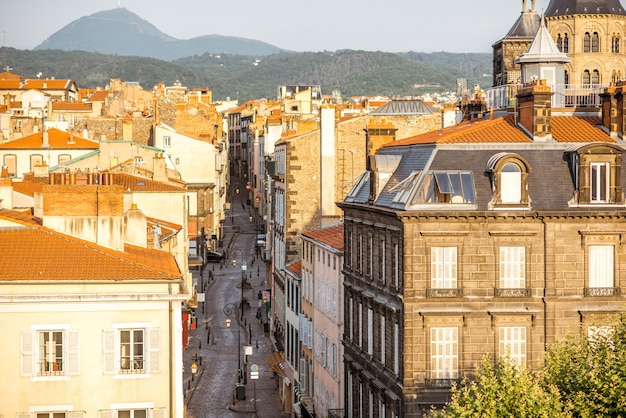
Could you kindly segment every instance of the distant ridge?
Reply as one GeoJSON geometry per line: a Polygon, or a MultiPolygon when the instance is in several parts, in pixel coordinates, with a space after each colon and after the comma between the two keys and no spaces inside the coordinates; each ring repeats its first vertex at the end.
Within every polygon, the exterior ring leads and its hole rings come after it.
{"type": "Polygon", "coordinates": [[[161,32],[156,27],[125,8],[117,8],[111,10],[103,11],[81,18],[70,23],[52,35],[34,49],[39,50],[48,50],[55,49],[67,51],[85,51],[116,55],[146,57],[169,61],[185,57],[207,53],[222,54],[220,53],[256,56],[265,56],[282,52],[283,50],[270,44],[250,39],[217,35],[208,35],[185,40],[179,40],[161,32]]]}

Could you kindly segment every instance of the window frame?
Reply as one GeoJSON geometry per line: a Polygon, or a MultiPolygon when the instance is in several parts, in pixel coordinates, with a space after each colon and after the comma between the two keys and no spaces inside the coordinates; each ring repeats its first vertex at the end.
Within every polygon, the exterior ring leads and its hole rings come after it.
{"type": "Polygon", "coordinates": [[[500,326],[498,329],[498,343],[499,357],[507,356],[512,361],[519,366],[526,365],[528,353],[528,336],[529,334],[526,326],[500,326]]]}
{"type": "Polygon", "coordinates": [[[156,327],[152,327],[149,323],[128,323],[124,324],[114,324],[112,328],[103,330],[103,373],[115,375],[118,378],[127,378],[150,377],[151,374],[161,372],[160,356],[161,344],[161,335],[160,328],[156,327]],[[121,333],[128,330],[143,331],[143,368],[122,368],[122,344],[121,333]]]}
{"type": "Polygon", "coordinates": [[[446,245],[448,246],[432,246],[430,253],[430,283],[431,289],[458,289],[458,246],[446,245]]]}
{"type": "Polygon", "coordinates": [[[439,326],[430,328],[430,368],[429,372],[431,380],[454,380],[459,378],[459,328],[456,326],[452,327],[439,326]]]}
{"type": "Polygon", "coordinates": [[[494,210],[501,209],[511,209],[530,210],[530,197],[528,187],[529,176],[532,170],[527,160],[518,154],[506,153],[500,153],[492,156],[488,161],[486,170],[489,174],[492,188],[492,198],[489,204],[490,209],[494,210]],[[519,181],[519,199],[512,200],[504,199],[505,193],[505,185],[510,185],[512,180],[519,181]],[[507,171],[504,171],[506,167],[510,167],[511,163],[520,171],[516,172],[515,179],[511,176],[506,175],[507,171]]]}
{"type": "Polygon", "coordinates": [[[30,377],[34,380],[44,380],[65,379],[69,376],[80,375],[80,363],[79,359],[80,349],[80,335],[78,330],[73,329],[67,324],[43,324],[41,325],[31,325],[29,330],[22,331],[20,339],[20,348],[21,376],[30,377]],[[62,367],[59,367],[60,370],[42,370],[40,366],[42,358],[46,354],[41,352],[40,336],[51,332],[60,332],[62,340],[61,343],[62,355],[55,357],[61,359],[62,367]]]}
{"type": "Polygon", "coordinates": [[[502,245],[499,249],[499,289],[526,289],[526,247],[524,246],[502,245]]]}

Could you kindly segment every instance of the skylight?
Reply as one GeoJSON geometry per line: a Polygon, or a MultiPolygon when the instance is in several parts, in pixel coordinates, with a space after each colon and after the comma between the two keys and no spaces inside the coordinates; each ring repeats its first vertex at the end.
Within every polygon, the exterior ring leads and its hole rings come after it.
{"type": "Polygon", "coordinates": [[[427,174],[422,181],[419,189],[411,203],[416,204],[448,203],[451,204],[475,204],[476,198],[472,172],[433,171],[427,174]]]}

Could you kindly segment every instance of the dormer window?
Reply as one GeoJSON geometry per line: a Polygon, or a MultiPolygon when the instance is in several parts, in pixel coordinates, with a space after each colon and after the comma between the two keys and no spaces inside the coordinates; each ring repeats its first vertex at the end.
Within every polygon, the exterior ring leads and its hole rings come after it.
{"type": "Polygon", "coordinates": [[[530,205],[530,200],[528,192],[528,175],[531,170],[527,160],[516,154],[501,153],[495,155],[488,161],[487,168],[487,172],[490,176],[493,195],[490,205],[493,209],[500,208],[505,208],[509,209],[513,208],[528,209],[530,205]]]}
{"type": "Polygon", "coordinates": [[[611,205],[624,203],[623,191],[621,185],[621,161],[624,150],[616,144],[596,144],[583,145],[570,153],[570,168],[576,191],[574,198],[570,201],[570,205],[611,205]]]}

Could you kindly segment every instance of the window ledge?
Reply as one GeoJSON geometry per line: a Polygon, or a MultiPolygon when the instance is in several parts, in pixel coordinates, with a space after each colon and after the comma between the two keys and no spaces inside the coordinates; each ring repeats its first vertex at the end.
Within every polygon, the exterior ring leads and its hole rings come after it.
{"type": "Polygon", "coordinates": [[[516,298],[525,297],[529,297],[531,293],[530,289],[524,288],[495,288],[494,291],[494,297],[511,297],[516,298]]]}
{"type": "Polygon", "coordinates": [[[429,298],[455,298],[462,297],[462,289],[455,288],[447,289],[434,289],[430,288],[432,289],[427,289],[427,294],[425,295],[429,298]]]}
{"type": "Polygon", "coordinates": [[[441,388],[451,388],[453,384],[459,382],[459,379],[455,379],[450,378],[446,379],[426,379],[425,384],[426,388],[432,388],[436,389],[441,388]]]}
{"type": "Polygon", "coordinates": [[[620,293],[620,288],[616,287],[610,287],[606,288],[584,288],[584,296],[589,297],[615,296],[619,296],[621,292],[620,293]]]}

